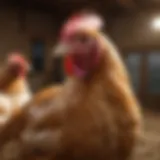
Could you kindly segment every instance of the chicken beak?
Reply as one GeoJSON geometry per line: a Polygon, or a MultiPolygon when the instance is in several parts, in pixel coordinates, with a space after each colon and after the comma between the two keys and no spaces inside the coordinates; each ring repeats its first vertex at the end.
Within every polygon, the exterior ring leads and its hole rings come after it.
{"type": "Polygon", "coordinates": [[[27,67],[27,70],[30,72],[34,71],[33,70],[33,68],[30,63],[27,67]]]}
{"type": "Polygon", "coordinates": [[[53,57],[56,57],[54,58],[58,57],[56,58],[61,57],[62,57],[68,52],[69,52],[70,47],[66,44],[62,44],[64,43],[56,45],[56,47],[54,47],[53,53],[53,57]]]}

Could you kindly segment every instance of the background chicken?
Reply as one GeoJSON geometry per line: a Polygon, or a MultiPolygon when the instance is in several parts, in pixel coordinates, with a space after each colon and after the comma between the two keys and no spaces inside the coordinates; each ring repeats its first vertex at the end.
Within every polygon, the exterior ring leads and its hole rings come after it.
{"type": "Polygon", "coordinates": [[[8,119],[13,113],[18,111],[20,108],[22,106],[29,101],[31,97],[31,93],[26,79],[28,77],[26,77],[29,70],[29,64],[22,55],[21,55],[17,53],[14,53],[10,54],[6,61],[6,63],[3,69],[1,69],[0,80],[0,123],[1,125],[8,120],[8,119]]]}
{"type": "Polygon", "coordinates": [[[125,160],[130,158],[132,152],[139,133],[141,117],[138,104],[131,88],[125,68],[115,48],[107,37],[99,31],[103,21],[96,15],[90,14],[81,14],[73,17],[66,22],[62,29],[59,46],[56,50],[56,55],[65,55],[65,68],[68,78],[64,84],[55,90],[53,96],[44,102],[43,99],[37,103],[34,98],[32,102],[25,107],[22,114],[13,118],[0,135],[0,159],[3,160],[33,160],[37,159],[50,160],[105,160],[125,160]]]}

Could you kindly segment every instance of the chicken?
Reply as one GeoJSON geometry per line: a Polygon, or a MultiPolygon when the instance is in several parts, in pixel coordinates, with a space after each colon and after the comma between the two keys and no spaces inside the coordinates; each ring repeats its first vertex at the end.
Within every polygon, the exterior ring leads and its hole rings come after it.
{"type": "Polygon", "coordinates": [[[57,85],[49,86],[41,90],[36,93],[35,94],[31,102],[34,104],[35,103],[36,105],[40,105],[42,102],[45,103],[54,97],[57,93],[58,92],[60,91],[63,86],[62,84],[55,84],[57,85]]]}
{"type": "MultiPolygon", "coordinates": [[[[55,50],[55,55],[64,56],[64,65],[66,73],[68,77],[64,84],[51,89],[52,93],[47,97],[38,98],[38,102],[33,98],[24,108],[21,114],[15,116],[0,134],[0,159],[3,160],[128,160],[131,156],[141,129],[141,115],[139,105],[131,88],[127,72],[117,51],[107,36],[100,31],[102,24],[101,18],[93,14],[82,14],[71,17],[65,24],[62,29],[59,44],[55,50]]],[[[43,95],[43,90],[39,95],[43,95]]],[[[48,88],[45,92],[49,91],[48,88]]]]}
{"type": "Polygon", "coordinates": [[[28,72],[29,67],[29,63],[20,55],[17,53],[13,53],[11,54],[10,54],[7,60],[6,64],[4,68],[1,72],[0,77],[0,126],[3,126],[7,121],[11,115],[16,113],[20,108],[21,107],[30,100],[31,96],[31,92],[28,85],[26,80],[26,76],[28,72]],[[17,107],[12,107],[15,106],[17,107]]]}

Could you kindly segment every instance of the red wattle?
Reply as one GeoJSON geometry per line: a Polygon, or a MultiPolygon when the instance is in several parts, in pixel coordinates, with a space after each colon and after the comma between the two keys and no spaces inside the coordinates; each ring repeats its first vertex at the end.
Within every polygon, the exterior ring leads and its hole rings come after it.
{"type": "Polygon", "coordinates": [[[72,58],[69,56],[67,56],[64,61],[64,66],[65,70],[68,75],[72,75],[73,73],[73,65],[72,58]]]}

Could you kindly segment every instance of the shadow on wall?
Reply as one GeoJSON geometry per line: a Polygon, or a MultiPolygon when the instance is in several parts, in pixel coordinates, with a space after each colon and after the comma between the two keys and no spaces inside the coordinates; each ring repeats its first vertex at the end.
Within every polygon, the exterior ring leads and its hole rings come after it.
{"type": "Polygon", "coordinates": [[[63,64],[63,59],[61,58],[55,58],[57,59],[53,59],[53,64],[52,62],[53,66],[53,69],[51,71],[51,79],[52,83],[62,83],[64,80],[65,75],[64,77],[63,64]]]}

